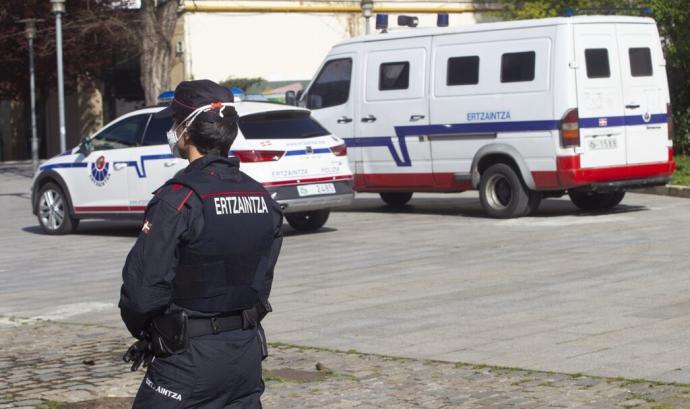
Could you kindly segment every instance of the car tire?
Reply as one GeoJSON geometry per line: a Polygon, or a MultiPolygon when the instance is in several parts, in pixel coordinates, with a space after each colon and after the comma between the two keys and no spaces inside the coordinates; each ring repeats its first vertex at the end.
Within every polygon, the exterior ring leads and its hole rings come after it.
{"type": "MultiPolygon", "coordinates": [[[[480,198],[483,208],[490,217],[504,219],[521,217],[527,215],[530,210],[530,192],[515,171],[508,165],[501,163],[490,166],[481,176],[480,187],[480,198]]],[[[532,199],[534,204],[536,199],[532,199]]]]}
{"type": "Polygon", "coordinates": [[[603,193],[589,192],[571,191],[569,194],[571,201],[580,209],[586,211],[601,211],[610,209],[616,206],[621,202],[625,195],[625,191],[618,191],[603,193]]]}
{"type": "Polygon", "coordinates": [[[299,231],[314,231],[324,226],[330,215],[330,210],[327,209],[321,210],[285,214],[285,218],[291,227],[299,231]]]}
{"type": "Polygon", "coordinates": [[[41,227],[46,234],[55,235],[60,235],[72,233],[77,227],[79,223],[79,219],[74,218],[71,214],[67,199],[61,188],[56,184],[49,182],[44,185],[39,191],[37,205],[37,218],[41,227]]]}
{"type": "Polygon", "coordinates": [[[409,202],[413,196],[413,192],[385,192],[380,194],[381,199],[388,205],[395,207],[399,207],[403,206],[409,202]]]}

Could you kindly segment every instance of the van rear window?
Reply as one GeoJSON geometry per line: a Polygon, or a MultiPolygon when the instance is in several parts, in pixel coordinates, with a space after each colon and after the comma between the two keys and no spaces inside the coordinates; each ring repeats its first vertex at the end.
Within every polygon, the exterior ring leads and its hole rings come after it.
{"type": "Polygon", "coordinates": [[[327,135],[330,133],[318,123],[310,117],[310,111],[285,110],[287,111],[278,111],[266,112],[244,116],[239,119],[239,127],[245,139],[302,139],[327,135]]]}
{"type": "Polygon", "coordinates": [[[534,51],[529,52],[507,53],[502,55],[501,66],[501,82],[503,83],[520,82],[533,81],[535,77],[535,61],[536,55],[534,51]]]}
{"type": "Polygon", "coordinates": [[[380,65],[379,76],[379,90],[383,91],[390,90],[399,90],[408,89],[409,85],[409,80],[410,62],[394,62],[392,63],[384,63],[380,65]]]}
{"type": "Polygon", "coordinates": [[[653,76],[653,71],[651,57],[651,53],[649,48],[629,48],[629,54],[631,73],[632,77],[653,76]]]}
{"type": "Polygon", "coordinates": [[[585,49],[585,55],[586,69],[588,78],[610,78],[610,70],[608,54],[608,50],[604,47],[599,49],[585,49]]]}
{"type": "Polygon", "coordinates": [[[464,57],[453,57],[448,59],[447,70],[447,86],[468,85],[478,84],[479,80],[479,56],[466,56],[464,57]]]}

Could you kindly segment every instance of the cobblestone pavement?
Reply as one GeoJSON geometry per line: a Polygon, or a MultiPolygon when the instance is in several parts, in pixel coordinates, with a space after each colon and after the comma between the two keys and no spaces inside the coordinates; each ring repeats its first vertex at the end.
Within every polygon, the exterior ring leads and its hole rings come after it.
{"type": "MultiPolygon", "coordinates": [[[[624,408],[661,409],[690,407],[690,386],[550,373],[399,358],[362,354],[354,351],[340,352],[279,344],[274,344],[264,367],[267,390],[263,400],[266,408],[493,408],[624,408]]],[[[39,321],[27,321],[2,318],[0,322],[0,374],[0,408],[64,408],[75,409],[128,407],[144,372],[130,373],[120,357],[130,340],[124,330],[99,326],[39,321]]]]}

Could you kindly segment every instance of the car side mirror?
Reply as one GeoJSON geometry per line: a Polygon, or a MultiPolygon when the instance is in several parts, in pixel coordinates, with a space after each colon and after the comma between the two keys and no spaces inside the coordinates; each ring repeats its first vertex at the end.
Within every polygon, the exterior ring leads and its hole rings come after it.
{"type": "Polygon", "coordinates": [[[85,157],[89,155],[93,150],[93,147],[90,139],[86,138],[80,142],[77,152],[85,157]]]}
{"type": "Polygon", "coordinates": [[[297,104],[297,100],[296,95],[294,91],[290,90],[285,93],[285,103],[288,105],[292,106],[296,106],[297,104]]]}

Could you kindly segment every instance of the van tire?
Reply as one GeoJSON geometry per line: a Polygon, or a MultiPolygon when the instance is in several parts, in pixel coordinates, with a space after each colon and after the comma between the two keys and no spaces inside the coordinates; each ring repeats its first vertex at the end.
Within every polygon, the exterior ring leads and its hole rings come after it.
{"type": "MultiPolygon", "coordinates": [[[[481,203],[484,209],[490,217],[504,219],[521,217],[527,215],[530,210],[530,192],[515,171],[508,165],[502,163],[498,163],[491,166],[482,173],[479,190],[481,203]]],[[[535,194],[532,204],[538,206],[537,199],[535,194]]]]}
{"type": "Polygon", "coordinates": [[[569,194],[571,201],[580,209],[586,211],[599,211],[611,209],[619,204],[625,196],[625,191],[618,191],[603,193],[589,192],[571,191],[569,194]]]}
{"type": "Polygon", "coordinates": [[[385,192],[380,194],[381,199],[388,205],[395,207],[399,207],[403,206],[409,202],[413,196],[413,192],[385,192]]]}
{"type": "Polygon", "coordinates": [[[44,233],[51,235],[60,235],[69,234],[75,231],[79,223],[79,219],[74,218],[71,213],[69,204],[66,196],[60,187],[56,183],[48,182],[40,188],[37,198],[36,208],[37,219],[44,233]]]}
{"type": "Polygon", "coordinates": [[[299,231],[314,231],[324,226],[328,219],[331,211],[328,208],[323,210],[311,211],[285,214],[285,218],[291,227],[299,231]]]}

